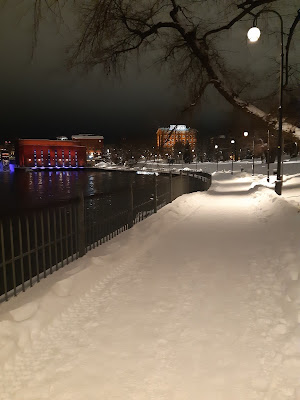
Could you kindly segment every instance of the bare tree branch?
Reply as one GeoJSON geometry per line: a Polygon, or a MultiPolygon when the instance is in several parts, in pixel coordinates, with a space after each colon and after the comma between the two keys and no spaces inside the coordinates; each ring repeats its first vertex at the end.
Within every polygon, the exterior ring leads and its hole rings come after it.
{"type": "MultiPolygon", "coordinates": [[[[237,23],[242,21],[248,14],[255,15],[270,4],[279,4],[281,0],[231,0],[228,4],[228,15],[225,22],[220,15],[217,22],[205,22],[205,15],[195,11],[200,7],[203,12],[207,6],[208,1],[202,0],[149,0],[145,1],[137,0],[86,0],[80,4],[81,25],[82,31],[79,39],[74,47],[71,59],[71,65],[79,64],[91,67],[101,63],[107,72],[118,72],[124,70],[131,55],[155,49],[157,62],[163,64],[168,62],[175,78],[188,86],[192,100],[189,104],[196,104],[209,84],[213,84],[222,97],[235,107],[262,121],[271,128],[277,128],[277,118],[268,114],[240,97],[250,86],[247,79],[232,78],[232,69],[228,69],[226,57],[218,49],[216,37],[223,32],[229,30],[237,23]]],[[[41,16],[41,5],[43,0],[35,0],[35,10],[34,28],[37,33],[41,16]]],[[[289,51],[292,36],[299,20],[299,13],[291,27],[287,45],[289,51]]],[[[61,0],[45,0],[48,7],[53,8],[59,4],[61,0]]],[[[288,131],[294,131],[296,126],[284,124],[284,129],[288,131]]],[[[210,4],[218,5],[217,1],[210,0],[210,4]]],[[[37,37],[35,33],[34,38],[34,45],[36,45],[37,37]]],[[[286,73],[292,73],[290,68],[286,73]]],[[[69,0],[64,0],[64,4],[69,0]]]]}
{"type": "Polygon", "coordinates": [[[257,0],[253,1],[246,1],[239,5],[238,4],[238,8],[242,8],[244,10],[229,22],[227,24],[215,29],[213,29],[205,33],[202,40],[206,41],[207,37],[213,34],[215,34],[224,30],[227,30],[234,26],[233,25],[239,21],[248,14],[251,14],[252,11],[258,7],[259,7],[265,4],[269,4],[272,3],[278,0],[257,0]]]}

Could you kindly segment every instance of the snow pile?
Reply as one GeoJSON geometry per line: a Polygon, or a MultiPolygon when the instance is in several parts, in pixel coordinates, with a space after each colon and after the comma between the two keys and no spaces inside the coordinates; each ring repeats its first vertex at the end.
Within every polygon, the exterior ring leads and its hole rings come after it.
{"type": "Polygon", "coordinates": [[[272,183],[266,183],[264,176],[255,176],[242,172],[234,175],[227,173],[214,173],[213,184],[208,192],[194,193],[180,197],[151,217],[55,273],[23,294],[0,306],[0,400],[158,399],[221,400],[300,400],[300,252],[299,175],[286,177],[282,197],[275,195],[272,183]]]}
{"type": "Polygon", "coordinates": [[[98,163],[95,163],[95,167],[100,168],[105,168],[110,166],[110,165],[103,161],[102,161],[98,163]]]}

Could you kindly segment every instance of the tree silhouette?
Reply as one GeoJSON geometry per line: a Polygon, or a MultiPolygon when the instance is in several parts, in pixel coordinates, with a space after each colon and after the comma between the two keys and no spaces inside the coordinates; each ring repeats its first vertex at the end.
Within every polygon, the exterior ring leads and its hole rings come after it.
{"type": "Polygon", "coordinates": [[[184,147],[183,159],[185,163],[191,163],[193,158],[192,156],[192,152],[190,144],[187,142],[184,147]]]}
{"type": "MultiPolygon", "coordinates": [[[[176,79],[186,84],[190,92],[190,103],[187,108],[194,107],[210,84],[233,106],[249,114],[254,118],[263,121],[270,129],[277,128],[277,116],[265,112],[247,100],[247,89],[253,85],[249,76],[229,67],[228,58],[220,49],[219,42],[223,35],[237,25],[248,20],[248,29],[255,14],[270,7],[281,7],[286,4],[286,0],[229,0],[224,2],[217,0],[142,0],[87,0],[83,1],[69,0],[35,0],[34,27],[35,25],[34,46],[37,40],[37,32],[45,9],[49,9],[62,19],[62,7],[69,3],[76,4],[80,22],[79,38],[74,46],[69,65],[83,65],[88,68],[101,64],[107,73],[122,73],[134,55],[147,54],[157,63],[161,65],[169,64],[176,79]]],[[[289,50],[300,15],[297,11],[297,1],[288,0],[295,5],[295,16],[290,22],[286,48],[289,50]]],[[[282,129],[292,133],[297,128],[292,124],[285,122],[282,129]]]]}

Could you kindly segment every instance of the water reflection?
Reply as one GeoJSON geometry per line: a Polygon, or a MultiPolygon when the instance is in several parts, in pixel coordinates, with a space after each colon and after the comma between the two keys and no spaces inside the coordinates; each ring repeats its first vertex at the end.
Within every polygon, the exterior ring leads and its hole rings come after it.
{"type": "Polygon", "coordinates": [[[134,174],[121,172],[89,171],[28,171],[18,170],[14,173],[4,172],[0,172],[0,189],[1,193],[0,200],[0,208],[2,215],[6,209],[33,206],[43,204],[50,204],[59,200],[74,198],[78,196],[80,190],[85,194],[89,194],[115,191],[129,186],[130,182],[137,180],[142,187],[145,180],[145,176],[138,176],[134,174]]]}

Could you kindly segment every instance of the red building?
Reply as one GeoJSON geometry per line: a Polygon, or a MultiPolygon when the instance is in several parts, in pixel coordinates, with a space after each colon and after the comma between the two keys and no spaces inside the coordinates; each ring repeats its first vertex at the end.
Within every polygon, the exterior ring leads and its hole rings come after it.
{"type": "Polygon", "coordinates": [[[86,164],[86,148],[69,140],[59,140],[37,139],[19,139],[16,144],[16,165],[20,167],[84,167],[86,164]]]}
{"type": "Polygon", "coordinates": [[[72,140],[73,142],[86,147],[86,155],[88,159],[93,159],[94,157],[101,156],[103,153],[104,141],[104,137],[102,136],[98,136],[91,134],[81,134],[77,135],[72,135],[72,140]]]}

